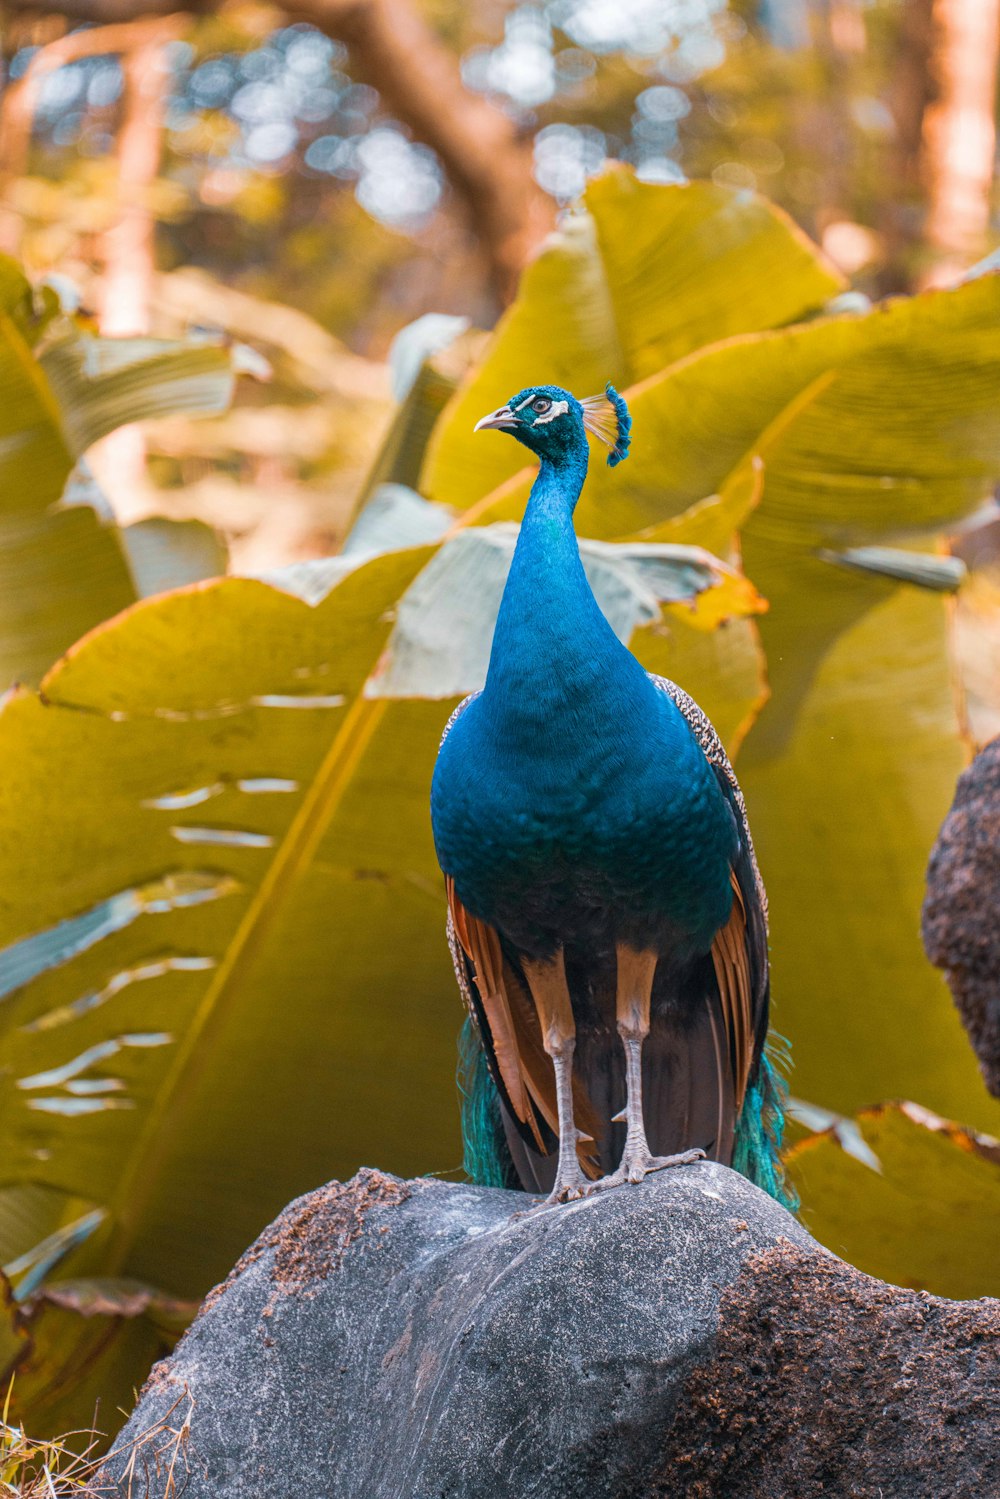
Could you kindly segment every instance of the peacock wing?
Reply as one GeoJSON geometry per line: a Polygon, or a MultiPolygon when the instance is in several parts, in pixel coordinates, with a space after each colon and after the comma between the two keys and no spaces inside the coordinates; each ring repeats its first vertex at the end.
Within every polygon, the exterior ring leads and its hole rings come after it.
{"type": "Polygon", "coordinates": [[[714,938],[711,953],[726,1044],[737,1118],[748,1086],[754,1081],[767,1033],[769,1002],[767,901],[753,846],[743,795],[732,767],[713,725],[691,697],[668,679],[652,675],[653,684],[668,694],[682,713],[716,775],[719,785],[733,812],[739,836],[739,845],[730,876],[734,894],[729,917],[714,938]]]}
{"type": "MultiPolygon", "coordinates": [[[[551,1127],[551,1120],[546,1118],[544,1091],[541,1099],[536,1101],[522,1062],[518,1039],[518,1027],[511,1007],[509,989],[513,975],[505,963],[498,934],[495,929],[469,914],[457,897],[453,880],[445,877],[449,912],[449,941],[460,989],[479,1032],[493,1079],[508,1111],[540,1150],[542,1145],[539,1115],[551,1127]]],[[[531,1051],[530,1037],[525,1050],[531,1051]]]]}

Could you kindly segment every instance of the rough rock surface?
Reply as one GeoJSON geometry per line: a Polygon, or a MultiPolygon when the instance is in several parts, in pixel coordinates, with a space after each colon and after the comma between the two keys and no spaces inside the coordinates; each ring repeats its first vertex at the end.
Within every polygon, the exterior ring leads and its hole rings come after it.
{"type": "Polygon", "coordinates": [[[930,961],[944,969],[957,1007],[980,1062],[987,1088],[1000,1097],[1000,741],[999,737],[986,746],[959,778],[953,803],[930,857],[923,915],[923,940],[930,961]]]}
{"type": "Polygon", "coordinates": [[[723,1166],[705,1162],[576,1203],[525,1214],[524,1195],[426,1180],[407,1182],[369,1170],[298,1200],[266,1231],[214,1293],[171,1359],[156,1367],[108,1466],[109,1493],[165,1499],[170,1462],[177,1491],[190,1499],[510,1499],[813,1499],[979,1499],[999,1493],[1000,1302],[957,1303],[883,1285],[834,1259],[773,1201],[723,1166]]]}

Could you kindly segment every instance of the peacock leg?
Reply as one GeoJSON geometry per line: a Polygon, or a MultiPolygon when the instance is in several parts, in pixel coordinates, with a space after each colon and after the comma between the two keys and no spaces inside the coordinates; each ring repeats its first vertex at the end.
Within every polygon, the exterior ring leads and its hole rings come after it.
{"type": "Polygon", "coordinates": [[[638,1183],[650,1172],[704,1159],[705,1153],[702,1149],[691,1149],[674,1155],[659,1157],[652,1155],[648,1144],[643,1117],[641,1056],[642,1047],[650,1028],[651,993],[658,955],[650,950],[638,951],[620,943],[617,948],[617,991],[616,996],[617,1028],[625,1050],[626,1064],[627,1099],[625,1111],[614,1118],[616,1122],[625,1122],[627,1127],[626,1141],[620,1164],[616,1171],[594,1184],[593,1189],[617,1186],[627,1182],[638,1183]]]}
{"type": "Polygon", "coordinates": [[[559,1147],[556,1180],[546,1203],[564,1202],[583,1196],[588,1184],[579,1164],[577,1149],[579,1135],[575,1125],[573,1108],[572,1075],[576,1029],[566,977],[563,952],[560,948],[552,961],[522,960],[522,967],[540,1018],[543,1046],[554,1065],[557,1103],[559,1147]]]}

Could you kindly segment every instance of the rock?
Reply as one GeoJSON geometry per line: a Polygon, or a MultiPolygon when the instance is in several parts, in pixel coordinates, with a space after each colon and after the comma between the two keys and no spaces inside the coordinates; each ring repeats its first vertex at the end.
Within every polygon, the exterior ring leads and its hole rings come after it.
{"type": "Polygon", "coordinates": [[[1000,1301],[958,1303],[883,1285],[838,1261],[772,1200],[726,1167],[703,1162],[579,1202],[524,1214],[531,1200],[518,1193],[362,1172],[349,1184],[333,1183],[291,1204],[211,1295],[172,1357],[155,1368],[107,1466],[108,1493],[168,1499],[167,1469],[185,1499],[635,1499],[680,1495],[687,1499],[963,1499],[1000,1493],[1000,1444],[996,1442],[1000,1301]]]}
{"type": "Polygon", "coordinates": [[[987,745],[958,780],[955,797],[930,857],[923,914],[923,941],[930,960],[946,972],[952,995],[978,1057],[987,1087],[1000,1098],[1000,737],[987,745]]]}

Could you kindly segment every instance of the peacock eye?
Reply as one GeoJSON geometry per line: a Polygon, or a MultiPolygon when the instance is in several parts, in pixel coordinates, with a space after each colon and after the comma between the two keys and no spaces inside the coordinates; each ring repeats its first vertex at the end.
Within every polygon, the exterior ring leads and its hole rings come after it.
{"type": "Polygon", "coordinates": [[[532,410],[539,414],[543,414],[547,412],[551,409],[552,403],[548,398],[538,397],[532,403],[532,410]]]}

